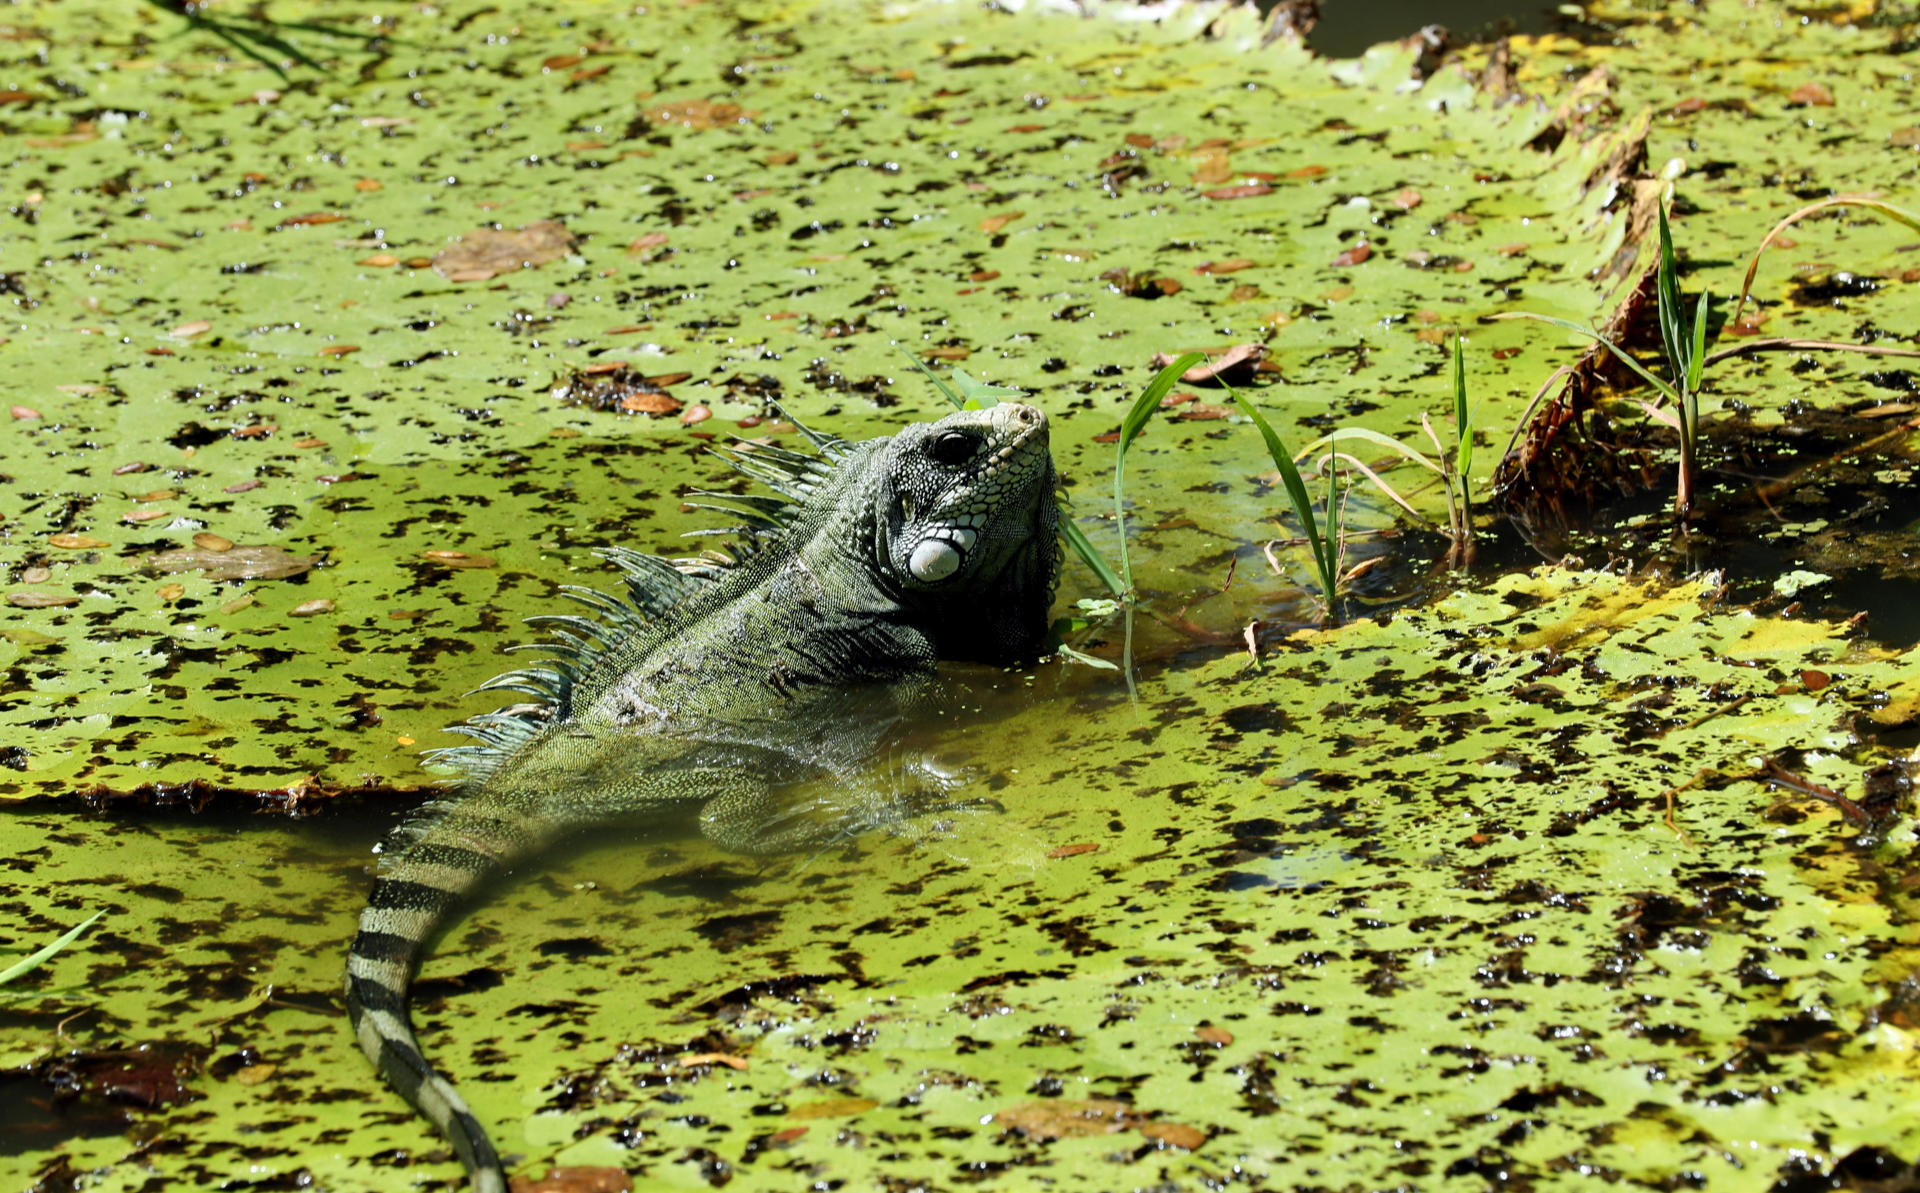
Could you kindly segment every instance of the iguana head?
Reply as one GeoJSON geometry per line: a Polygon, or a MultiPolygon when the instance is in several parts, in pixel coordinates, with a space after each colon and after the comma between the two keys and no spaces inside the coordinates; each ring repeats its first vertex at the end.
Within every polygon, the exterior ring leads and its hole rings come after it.
{"type": "Polygon", "coordinates": [[[875,541],[887,586],[928,622],[942,657],[995,661],[1026,659],[1044,650],[1049,611],[1058,570],[1056,479],[1050,454],[1047,418],[1037,407],[1004,402],[986,409],[956,412],[936,422],[909,426],[886,443],[876,469],[884,499],[876,510],[875,541]]]}

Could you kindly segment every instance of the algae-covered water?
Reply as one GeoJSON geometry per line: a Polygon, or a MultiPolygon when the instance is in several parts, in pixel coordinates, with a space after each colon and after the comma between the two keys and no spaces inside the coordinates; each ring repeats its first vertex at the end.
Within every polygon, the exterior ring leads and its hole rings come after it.
{"type": "MultiPolygon", "coordinates": [[[[1416,443],[1449,423],[1448,348],[1461,336],[1477,422],[1475,570],[1448,573],[1445,540],[1358,479],[1345,497],[1349,586],[1329,619],[1272,460],[1217,386],[1181,384],[1126,456],[1137,699],[1114,671],[1057,659],[1021,672],[953,671],[954,696],[878,762],[906,770],[927,754],[978,804],[803,858],[733,858],[677,823],[610,829],[521,871],[444,937],[416,985],[416,1023],[529,1188],[1170,1189],[1839,1188],[1898,1178],[1915,1159],[1909,763],[1917,732],[1912,382],[1903,359],[1806,345],[1910,346],[1913,231],[1858,206],[1803,219],[1762,258],[1740,322],[1728,302],[1766,230],[1805,202],[1865,189],[1912,208],[1910,32],[1897,9],[1590,6],[1570,28],[1432,58],[1410,43],[1331,62],[1231,10],[722,3],[661,8],[585,1],[537,6],[269,6],[301,64],[236,9],[203,10],[272,65],[158,7],[82,2],[16,9],[0,43],[6,406],[0,474],[1,951],[23,955],[100,910],[92,930],[7,991],[0,1015],[0,1169],[18,1189],[456,1188],[450,1151],[369,1072],[343,1025],[341,962],[383,836],[443,783],[420,751],[443,744],[564,584],[613,585],[597,547],[684,552],[687,489],[737,484],[708,448],[736,436],[798,442],[791,420],[857,438],[945,409],[906,357],[1026,391],[1046,412],[1076,525],[1111,560],[1113,434],[1165,351],[1264,348],[1235,384],[1293,444],[1354,427],[1416,443]],[[1633,391],[1573,365],[1587,344],[1510,311],[1600,322],[1631,302],[1668,200],[1688,293],[1711,290],[1712,345],[1795,340],[1716,363],[1707,384],[1702,511],[1682,536],[1669,513],[1675,436],[1633,391]]],[[[1121,664],[1124,626],[1092,571],[1070,559],[1057,604],[1082,655],[1121,664]]],[[[1383,473],[1425,517],[1443,519],[1441,491],[1409,464],[1383,473]]]]}

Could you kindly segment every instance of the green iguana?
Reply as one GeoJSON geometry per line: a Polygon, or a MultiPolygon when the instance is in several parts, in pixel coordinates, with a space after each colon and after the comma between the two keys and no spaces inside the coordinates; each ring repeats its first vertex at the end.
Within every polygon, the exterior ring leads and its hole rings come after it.
{"type": "Polygon", "coordinates": [[[1043,653],[1059,557],[1054,475],[1045,415],[1028,405],[1002,403],[857,444],[806,431],[819,454],[745,445],[729,453],[733,465],[776,492],[724,499],[746,522],[730,558],[669,561],[621,549],[603,552],[625,574],[625,596],[567,590],[601,615],[535,618],[556,633],[541,664],[504,674],[484,687],[524,691],[538,701],[482,715],[454,728],[478,742],[437,752],[464,772],[464,795],[429,808],[390,843],[347,959],[347,1003],[357,1041],[385,1078],[450,1140],[477,1193],[504,1193],[507,1183],[494,1144],[452,1085],[425,1060],[407,1015],[408,985],[429,940],[480,883],[584,826],[682,803],[698,804],[702,832],[723,847],[762,855],[824,842],[874,822],[858,809],[827,822],[783,815],[782,793],[826,780],[858,789],[889,717],[910,704],[940,658],[1012,664],[1043,653]]]}

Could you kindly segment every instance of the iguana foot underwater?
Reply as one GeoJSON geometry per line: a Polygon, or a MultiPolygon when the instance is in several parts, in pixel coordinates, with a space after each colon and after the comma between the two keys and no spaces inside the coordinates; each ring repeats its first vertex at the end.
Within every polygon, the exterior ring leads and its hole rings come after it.
{"type": "Polygon", "coordinates": [[[824,776],[851,784],[881,743],[888,709],[905,709],[940,659],[1016,664],[1043,654],[1058,564],[1056,486],[1045,415],[1031,406],[1003,403],[858,444],[806,432],[819,454],[744,445],[730,453],[734,466],[773,489],[773,494],[714,498],[746,521],[731,557],[672,562],[617,548],[604,553],[626,576],[623,596],[568,589],[600,615],[532,618],[555,633],[545,660],[485,685],[529,693],[537,702],[485,714],[455,728],[478,742],[437,752],[465,773],[461,793],[427,810],[389,844],[347,960],[347,1005],[358,1043],[385,1078],[450,1140],[477,1193],[505,1193],[506,1177],[486,1131],[450,1083],[424,1057],[408,1019],[408,985],[429,941],[479,885],[583,827],[681,804],[698,806],[702,832],[725,848],[764,855],[817,843],[860,825],[857,816],[836,826],[781,816],[780,793],[824,776]]]}

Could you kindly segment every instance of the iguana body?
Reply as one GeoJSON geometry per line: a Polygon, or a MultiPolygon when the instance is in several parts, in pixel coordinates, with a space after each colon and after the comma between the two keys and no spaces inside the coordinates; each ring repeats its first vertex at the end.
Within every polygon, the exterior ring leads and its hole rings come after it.
{"type": "Polygon", "coordinates": [[[480,743],[440,752],[467,772],[465,794],[434,809],[389,849],[348,957],[347,1002],[358,1043],[386,1078],[448,1137],[479,1193],[504,1193],[506,1185],[495,1147],[450,1083],[424,1059],[407,1018],[407,987],[428,941],[478,884],[581,827],[681,803],[698,803],[703,832],[727,848],[763,854],[797,847],[860,824],[857,814],[834,824],[778,818],[777,790],[822,775],[850,777],[938,658],[1014,663],[1041,653],[1057,565],[1055,485],[1044,416],[1031,406],[1006,404],[909,427],[891,438],[855,444],[812,435],[819,457],[774,448],[735,452],[735,464],[781,495],[728,499],[748,520],[736,560],[670,562],[620,550],[607,554],[627,575],[626,597],[570,590],[603,616],[535,618],[557,628],[553,660],[502,676],[486,686],[526,691],[541,702],[482,716],[459,728],[480,743]]]}

